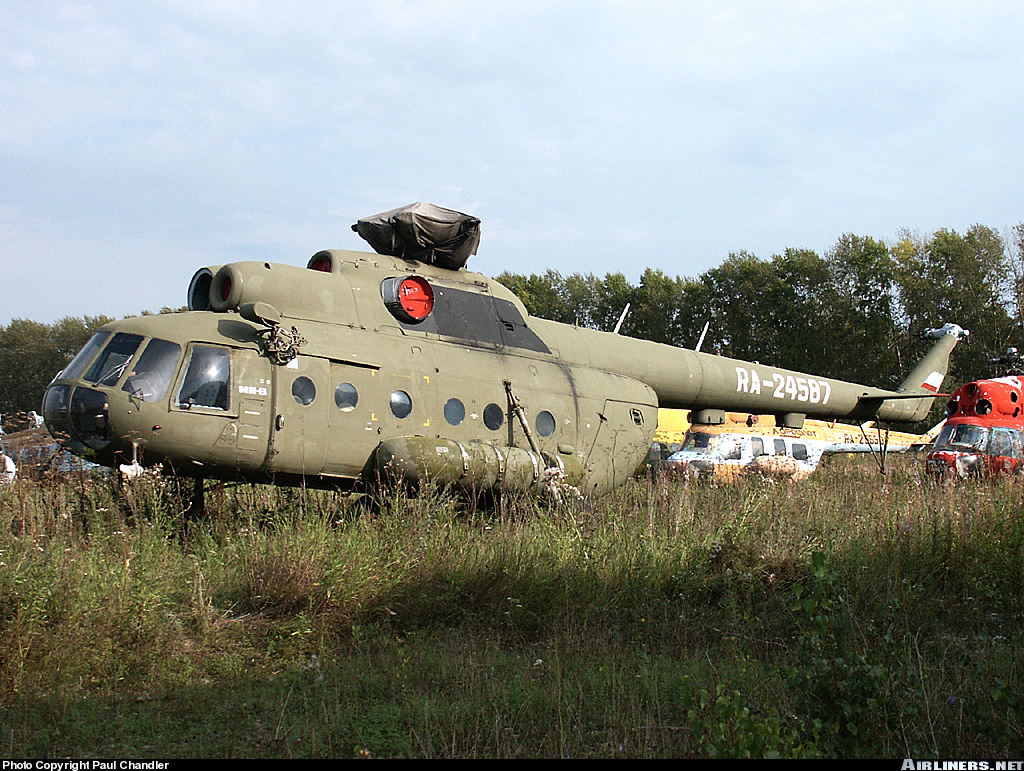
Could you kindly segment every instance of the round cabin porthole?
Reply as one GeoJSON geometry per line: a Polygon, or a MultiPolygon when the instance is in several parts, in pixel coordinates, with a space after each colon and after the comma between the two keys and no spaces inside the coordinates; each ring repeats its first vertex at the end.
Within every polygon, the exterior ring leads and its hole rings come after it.
{"type": "Polygon", "coordinates": [[[334,397],[336,405],[341,411],[346,412],[353,410],[358,402],[358,392],[353,384],[345,382],[340,384],[336,387],[334,397]]]}
{"type": "Polygon", "coordinates": [[[553,416],[550,412],[545,410],[541,412],[536,416],[535,423],[536,428],[541,437],[549,437],[555,432],[555,420],[553,416]]]}
{"type": "Polygon", "coordinates": [[[292,395],[296,402],[306,407],[314,401],[316,394],[316,389],[312,380],[305,376],[300,376],[293,381],[292,388],[292,395]]]}
{"type": "Polygon", "coordinates": [[[503,425],[504,419],[504,412],[497,404],[491,403],[486,406],[483,412],[483,419],[485,426],[491,430],[498,430],[503,425]]]}
{"type": "Polygon", "coordinates": [[[390,407],[393,414],[400,419],[407,417],[411,413],[412,407],[412,400],[407,392],[399,390],[392,393],[390,400],[390,407]]]}
{"type": "Polygon", "coordinates": [[[446,421],[451,425],[456,426],[462,423],[465,417],[465,407],[461,400],[455,398],[451,398],[445,403],[443,411],[446,421]]]}

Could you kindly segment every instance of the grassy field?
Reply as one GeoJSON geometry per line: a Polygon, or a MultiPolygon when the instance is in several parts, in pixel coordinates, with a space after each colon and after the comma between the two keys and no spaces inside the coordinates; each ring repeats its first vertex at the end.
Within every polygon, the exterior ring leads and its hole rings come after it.
{"type": "Polygon", "coordinates": [[[581,505],[509,500],[492,512],[468,510],[441,494],[393,499],[372,513],[336,494],[244,485],[210,490],[205,520],[185,525],[174,483],[148,478],[124,486],[80,480],[20,481],[0,490],[0,745],[6,758],[366,757],[1018,757],[1024,752],[1024,547],[1023,480],[941,487],[920,476],[918,459],[891,459],[888,474],[858,461],[836,461],[800,485],[751,481],[726,487],[667,479],[639,480],[608,496],[581,505]]]}

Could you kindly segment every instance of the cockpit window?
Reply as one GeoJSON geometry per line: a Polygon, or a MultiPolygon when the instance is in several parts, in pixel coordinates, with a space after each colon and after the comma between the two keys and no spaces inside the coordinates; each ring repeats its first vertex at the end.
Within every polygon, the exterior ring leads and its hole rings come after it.
{"type": "Polygon", "coordinates": [[[699,452],[703,454],[710,454],[717,450],[719,443],[719,436],[700,432],[692,432],[687,436],[682,449],[685,450],[699,452]]]}
{"type": "Polygon", "coordinates": [[[109,331],[102,331],[94,334],[87,343],[58,377],[69,378],[78,378],[100,348],[104,345],[111,335],[109,331]]]}
{"type": "Polygon", "coordinates": [[[143,338],[139,335],[124,333],[117,333],[90,368],[84,379],[98,385],[112,386],[116,384],[129,362],[141,343],[143,338]]]}
{"type": "Polygon", "coordinates": [[[954,450],[984,452],[986,448],[988,436],[988,428],[967,424],[946,424],[942,429],[934,444],[933,449],[939,449],[948,448],[954,450]]]}
{"type": "Polygon", "coordinates": [[[230,356],[228,350],[209,346],[197,345],[192,348],[186,372],[176,400],[177,406],[186,409],[196,406],[222,410],[227,410],[229,405],[230,377],[230,356]]]}
{"type": "Polygon", "coordinates": [[[146,401],[155,402],[164,397],[174,376],[182,349],[178,344],[155,338],[148,343],[122,387],[123,390],[146,401]]]}
{"type": "Polygon", "coordinates": [[[1008,428],[993,428],[989,446],[989,454],[1002,457],[1013,457],[1013,450],[1011,442],[1011,432],[1008,428]]]}

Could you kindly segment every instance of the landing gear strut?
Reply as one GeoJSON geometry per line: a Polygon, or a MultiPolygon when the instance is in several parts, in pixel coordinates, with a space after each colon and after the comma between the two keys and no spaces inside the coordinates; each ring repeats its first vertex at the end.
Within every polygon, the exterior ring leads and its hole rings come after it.
{"type": "Polygon", "coordinates": [[[194,479],[192,497],[189,505],[183,514],[186,521],[200,518],[204,516],[205,512],[204,489],[204,478],[197,475],[194,479]]]}

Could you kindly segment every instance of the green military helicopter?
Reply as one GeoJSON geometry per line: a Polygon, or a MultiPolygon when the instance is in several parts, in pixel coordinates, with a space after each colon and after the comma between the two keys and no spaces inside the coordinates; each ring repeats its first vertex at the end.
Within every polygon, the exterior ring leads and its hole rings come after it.
{"type": "Polygon", "coordinates": [[[926,334],[936,342],[897,391],[877,389],[530,317],[519,299],[499,283],[464,268],[479,244],[479,219],[421,202],[359,221],[352,228],[374,247],[374,253],[334,250],[316,252],[303,268],[259,261],[200,268],[188,289],[188,311],[118,320],[102,327],[46,390],[42,407],[47,427],[74,452],[127,472],[156,464],[197,480],[212,478],[370,490],[384,481],[420,484],[427,480],[479,492],[571,489],[584,496],[603,493],[625,482],[644,460],[656,428],[659,407],[690,410],[691,423],[722,423],[727,411],[775,415],[778,424],[798,428],[806,417],[898,422],[924,419],[945,375],[951,350],[966,331],[949,324],[926,334]]]}

